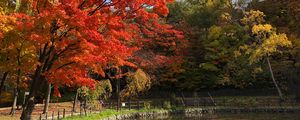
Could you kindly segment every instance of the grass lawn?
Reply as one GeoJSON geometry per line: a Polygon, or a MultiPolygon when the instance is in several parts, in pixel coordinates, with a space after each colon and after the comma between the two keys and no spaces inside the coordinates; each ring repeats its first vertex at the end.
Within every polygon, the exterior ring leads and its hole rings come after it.
{"type": "Polygon", "coordinates": [[[88,114],[87,116],[76,116],[68,117],[61,120],[97,120],[110,117],[110,116],[117,115],[128,114],[133,113],[142,112],[159,111],[164,109],[151,109],[147,110],[149,109],[134,110],[130,110],[126,109],[119,111],[112,109],[107,109],[103,111],[102,111],[99,113],[88,114]]]}

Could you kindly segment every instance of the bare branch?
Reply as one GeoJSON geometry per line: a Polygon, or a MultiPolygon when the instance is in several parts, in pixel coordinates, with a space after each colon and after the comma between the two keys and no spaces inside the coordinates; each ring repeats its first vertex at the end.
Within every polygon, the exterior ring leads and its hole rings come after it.
{"type": "Polygon", "coordinates": [[[106,0],[103,0],[103,2],[95,8],[95,9],[88,13],[89,16],[93,15],[96,11],[101,9],[105,4],[106,0]]]}

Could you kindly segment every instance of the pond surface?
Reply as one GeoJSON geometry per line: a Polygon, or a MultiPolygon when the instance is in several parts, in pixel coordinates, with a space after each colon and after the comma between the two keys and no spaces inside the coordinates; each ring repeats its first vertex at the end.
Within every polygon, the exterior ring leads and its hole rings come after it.
{"type": "Polygon", "coordinates": [[[188,115],[190,116],[180,115],[182,116],[177,115],[169,117],[163,117],[163,116],[155,118],[150,118],[136,119],[139,120],[300,120],[300,114],[296,113],[292,114],[288,113],[273,113],[275,114],[265,113],[266,114],[261,113],[257,114],[258,113],[240,114],[235,114],[225,113],[223,114],[214,114],[196,115],[188,115]]]}

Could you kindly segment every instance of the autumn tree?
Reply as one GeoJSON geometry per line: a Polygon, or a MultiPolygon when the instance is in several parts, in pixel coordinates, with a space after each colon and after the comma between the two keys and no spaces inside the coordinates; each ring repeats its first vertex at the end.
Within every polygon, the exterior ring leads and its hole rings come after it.
{"type": "MultiPolygon", "coordinates": [[[[168,12],[166,5],[169,1],[160,0],[154,1],[135,0],[115,1],[111,1],[81,0],[77,1],[69,0],[62,0],[52,1],[44,0],[43,2],[37,1],[23,0],[21,5],[22,11],[4,16],[14,17],[16,20],[16,32],[20,33],[23,41],[33,42],[34,52],[38,62],[32,66],[35,70],[31,74],[30,94],[26,100],[22,114],[21,119],[26,120],[31,119],[30,116],[34,108],[35,98],[41,94],[38,91],[44,86],[39,86],[43,83],[48,82],[54,85],[54,94],[60,96],[58,88],[64,86],[69,86],[79,84],[83,86],[94,87],[94,82],[87,74],[88,71],[92,71],[100,75],[105,76],[104,70],[108,65],[120,66],[132,63],[128,60],[139,47],[152,40],[141,36],[141,33],[145,35],[151,35],[142,31],[144,25],[152,23],[149,29],[161,32],[170,32],[166,29],[172,29],[166,25],[161,26],[159,22],[160,16],[165,16],[168,12]],[[145,10],[151,7],[151,11],[145,10]]],[[[173,35],[176,37],[176,31],[173,35]]],[[[0,34],[6,34],[2,32],[0,34]]]]}
{"type": "Polygon", "coordinates": [[[180,27],[185,33],[190,43],[186,57],[188,58],[182,68],[177,70],[184,71],[176,75],[177,76],[178,86],[180,88],[191,90],[197,90],[205,88],[211,88],[221,86],[232,86],[242,88],[249,85],[247,82],[253,80],[251,74],[239,74],[240,71],[252,71],[252,69],[244,68],[241,64],[245,65],[247,63],[233,58],[235,49],[239,47],[243,43],[243,39],[247,39],[248,34],[245,34],[243,27],[239,25],[239,20],[242,13],[240,9],[236,9],[236,4],[228,0],[218,0],[214,1],[208,0],[190,0],[188,1],[180,1],[170,5],[171,12],[168,19],[171,23],[179,25],[180,27]],[[236,70],[236,68],[242,69],[244,70],[236,70]],[[235,64],[241,62],[240,65],[235,64]]]}
{"type": "Polygon", "coordinates": [[[136,96],[140,93],[150,88],[151,86],[151,79],[147,73],[146,73],[142,70],[141,69],[137,69],[136,71],[126,77],[128,85],[126,85],[125,89],[122,90],[120,94],[123,99],[130,99],[132,97],[136,96]]]}
{"type": "Polygon", "coordinates": [[[87,105],[92,108],[96,108],[96,107],[100,100],[106,100],[109,96],[111,94],[112,90],[111,84],[109,80],[100,80],[102,81],[97,81],[95,84],[95,88],[93,89],[88,88],[90,87],[83,86],[78,89],[77,88],[78,96],[80,99],[80,104],[81,110],[83,108],[86,115],[86,113],[87,105]]]}
{"type": "Polygon", "coordinates": [[[282,47],[291,47],[291,43],[288,39],[285,33],[276,33],[276,30],[269,24],[265,24],[265,18],[264,20],[265,15],[262,12],[258,11],[251,10],[251,11],[245,13],[245,17],[240,21],[244,24],[250,29],[251,33],[254,37],[254,38],[247,42],[248,44],[241,46],[240,49],[249,55],[249,60],[250,64],[261,60],[264,58],[266,58],[268,64],[271,77],[276,88],[278,92],[279,97],[283,100],[283,95],[281,90],[275,79],[272,67],[270,61],[269,57],[271,57],[274,53],[279,52],[280,52],[282,47]]]}
{"type": "Polygon", "coordinates": [[[262,11],[266,15],[265,19],[276,28],[278,32],[283,32],[287,34],[288,39],[292,42],[293,46],[289,51],[286,51],[284,55],[281,55],[280,60],[273,60],[272,65],[273,69],[274,67],[274,72],[281,73],[279,74],[275,74],[275,77],[282,78],[280,79],[285,79],[286,84],[285,88],[290,91],[297,94],[297,96],[300,96],[298,90],[299,92],[299,80],[296,78],[299,78],[299,74],[298,74],[300,62],[299,61],[299,42],[300,38],[299,37],[300,25],[298,21],[299,15],[300,17],[299,10],[299,1],[289,0],[272,0],[256,1],[256,0],[251,2],[249,9],[256,9],[262,11]]]}
{"type": "MultiPolygon", "coordinates": [[[[0,30],[2,34],[0,34],[0,37],[3,38],[3,33],[7,33],[13,30],[13,21],[14,21],[12,17],[9,17],[5,16],[13,7],[11,5],[9,1],[1,1],[0,4],[0,14],[3,18],[0,23],[1,27],[1,30],[0,30]]],[[[2,79],[1,78],[0,89],[0,95],[1,97],[2,90],[4,86],[4,84],[8,76],[9,71],[4,69],[6,68],[5,67],[1,67],[2,79]]],[[[1,52],[1,66],[5,66],[6,61],[8,61],[8,57],[7,52],[5,53],[2,47],[1,52]]],[[[3,43],[4,43],[4,41],[0,41],[3,43]]]]}
{"type": "MultiPolygon", "coordinates": [[[[24,39],[22,39],[22,33],[15,31],[17,25],[16,18],[12,16],[8,16],[10,13],[7,11],[1,13],[2,19],[2,31],[3,35],[1,39],[1,48],[0,52],[1,56],[1,71],[5,71],[4,76],[8,73],[10,73],[10,75],[8,83],[9,84],[13,87],[14,87],[14,98],[11,111],[11,115],[15,113],[15,107],[16,107],[19,94],[20,90],[24,90],[27,89],[29,77],[27,74],[30,72],[32,72],[34,68],[29,66],[34,66],[36,63],[36,57],[34,54],[35,50],[34,49],[33,43],[31,41],[27,41],[24,39]]],[[[5,79],[2,80],[3,84],[5,79]]]]}
{"type": "MultiPolygon", "coordinates": [[[[186,1],[180,1],[170,5],[171,12],[168,19],[170,23],[177,24],[187,23],[189,28],[185,31],[187,38],[191,44],[188,49],[187,59],[183,65],[184,72],[176,75],[170,73],[168,76],[176,76],[175,79],[170,79],[176,82],[173,85],[181,89],[196,90],[210,88],[216,88],[224,86],[226,87],[245,88],[262,86],[266,87],[270,86],[266,80],[270,78],[266,69],[269,67],[264,64],[264,61],[259,60],[249,65],[249,54],[242,54],[236,51],[241,46],[247,44],[255,38],[252,32],[252,26],[248,26],[242,23],[240,19],[243,19],[244,11],[249,6],[249,1],[240,0],[236,1],[220,0],[213,1],[209,0],[190,0],[186,1]]],[[[261,19],[265,19],[265,15],[261,19]]],[[[256,20],[260,22],[260,18],[256,20]]],[[[279,57],[279,53],[275,55],[279,57]]],[[[276,35],[282,35],[277,33],[276,33],[276,35]]]]}

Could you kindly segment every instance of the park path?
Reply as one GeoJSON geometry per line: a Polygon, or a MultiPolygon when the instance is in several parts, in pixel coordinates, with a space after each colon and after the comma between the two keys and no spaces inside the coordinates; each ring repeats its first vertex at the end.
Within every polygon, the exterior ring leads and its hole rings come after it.
{"type": "MultiPolygon", "coordinates": [[[[66,114],[71,114],[72,106],[72,102],[63,102],[61,103],[50,103],[49,108],[48,116],[52,116],[52,112],[54,112],[55,117],[56,116],[59,110],[60,111],[62,115],[63,109],[65,109],[66,114]]],[[[12,107],[7,107],[5,108],[0,108],[0,120],[19,120],[21,115],[22,110],[17,110],[15,115],[11,116],[12,115],[9,115],[11,108],[12,107]]],[[[38,119],[43,110],[43,104],[36,104],[33,114],[32,113],[32,118],[34,119],[38,119]]],[[[77,106],[77,111],[79,111],[79,103],[77,106]]]]}

